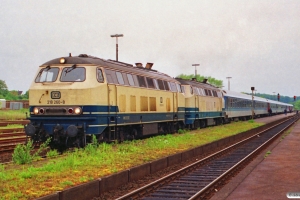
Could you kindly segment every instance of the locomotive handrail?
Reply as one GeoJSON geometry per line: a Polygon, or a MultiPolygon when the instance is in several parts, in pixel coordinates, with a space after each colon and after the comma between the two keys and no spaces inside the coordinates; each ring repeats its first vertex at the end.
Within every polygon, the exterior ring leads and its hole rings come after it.
{"type": "Polygon", "coordinates": [[[43,85],[71,85],[75,82],[66,82],[62,83],[62,82],[57,83],[53,82],[42,82],[43,85]]]}

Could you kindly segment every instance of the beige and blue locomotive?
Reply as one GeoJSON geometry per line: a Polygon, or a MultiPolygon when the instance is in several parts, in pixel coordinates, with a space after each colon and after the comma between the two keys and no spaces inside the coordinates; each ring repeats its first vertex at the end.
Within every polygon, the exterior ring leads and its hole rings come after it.
{"type": "Polygon", "coordinates": [[[199,82],[194,79],[192,80],[187,80],[176,78],[180,83],[183,91],[185,95],[185,123],[187,127],[195,129],[213,125],[218,125],[223,123],[225,119],[224,104],[222,92],[220,89],[207,83],[206,82],[206,78],[203,82],[199,82]]]}
{"type": "Polygon", "coordinates": [[[52,144],[68,146],[84,146],[92,134],[96,135],[98,141],[121,141],[125,139],[132,139],[137,137],[159,133],[170,133],[184,127],[185,101],[184,93],[181,92],[180,82],[169,76],[151,69],[153,64],[149,63],[144,67],[138,62],[135,66],[125,63],[102,59],[82,54],[81,55],[58,58],[45,63],[40,66],[34,81],[31,85],[29,92],[30,116],[29,118],[30,122],[25,128],[25,133],[35,141],[45,141],[47,137],[52,137],[52,144]]]}

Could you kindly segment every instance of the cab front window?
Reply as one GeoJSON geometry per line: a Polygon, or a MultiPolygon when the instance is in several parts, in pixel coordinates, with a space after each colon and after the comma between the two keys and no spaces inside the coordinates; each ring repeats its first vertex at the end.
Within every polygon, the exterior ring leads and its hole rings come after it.
{"type": "Polygon", "coordinates": [[[47,67],[40,70],[35,80],[35,82],[39,83],[42,82],[55,82],[57,78],[59,70],[59,68],[56,68],[48,66],[47,67]]]}
{"type": "Polygon", "coordinates": [[[62,71],[60,79],[61,82],[83,82],[86,78],[86,69],[83,67],[78,67],[75,65],[71,66],[73,67],[65,67],[62,71]]]}

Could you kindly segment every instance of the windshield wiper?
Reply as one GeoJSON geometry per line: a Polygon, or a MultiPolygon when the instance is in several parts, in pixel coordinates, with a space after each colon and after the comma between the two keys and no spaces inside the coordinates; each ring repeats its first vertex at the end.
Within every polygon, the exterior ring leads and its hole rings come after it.
{"type": "Polygon", "coordinates": [[[65,77],[66,75],[66,74],[70,72],[76,68],[76,64],[73,65],[73,66],[65,71],[65,77]]]}
{"type": "Polygon", "coordinates": [[[50,66],[46,66],[48,67],[42,69],[41,71],[40,69],[39,75],[38,73],[37,77],[40,77],[42,73],[44,70],[49,71],[50,70],[50,66]]]}

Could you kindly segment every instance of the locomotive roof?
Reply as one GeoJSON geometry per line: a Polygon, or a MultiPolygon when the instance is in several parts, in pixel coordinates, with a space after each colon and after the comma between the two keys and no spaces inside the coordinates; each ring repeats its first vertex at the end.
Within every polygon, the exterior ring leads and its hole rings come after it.
{"type": "Polygon", "coordinates": [[[190,85],[196,87],[206,88],[210,89],[219,90],[219,88],[207,83],[200,82],[192,80],[187,80],[179,78],[176,78],[176,80],[180,82],[183,85],[190,85]]]}
{"type": "Polygon", "coordinates": [[[159,72],[155,70],[149,69],[142,67],[137,67],[130,64],[116,61],[112,60],[107,60],[92,56],[84,54],[81,54],[78,56],[62,57],[51,60],[43,64],[42,66],[47,65],[53,65],[57,64],[61,65],[68,64],[79,64],[77,65],[84,64],[98,65],[106,68],[113,69],[118,71],[129,72],[134,74],[147,76],[170,81],[174,82],[178,82],[175,79],[166,74],[159,72]],[[65,60],[66,60],[64,64],[61,64],[60,61],[61,58],[65,58],[65,60]]]}

